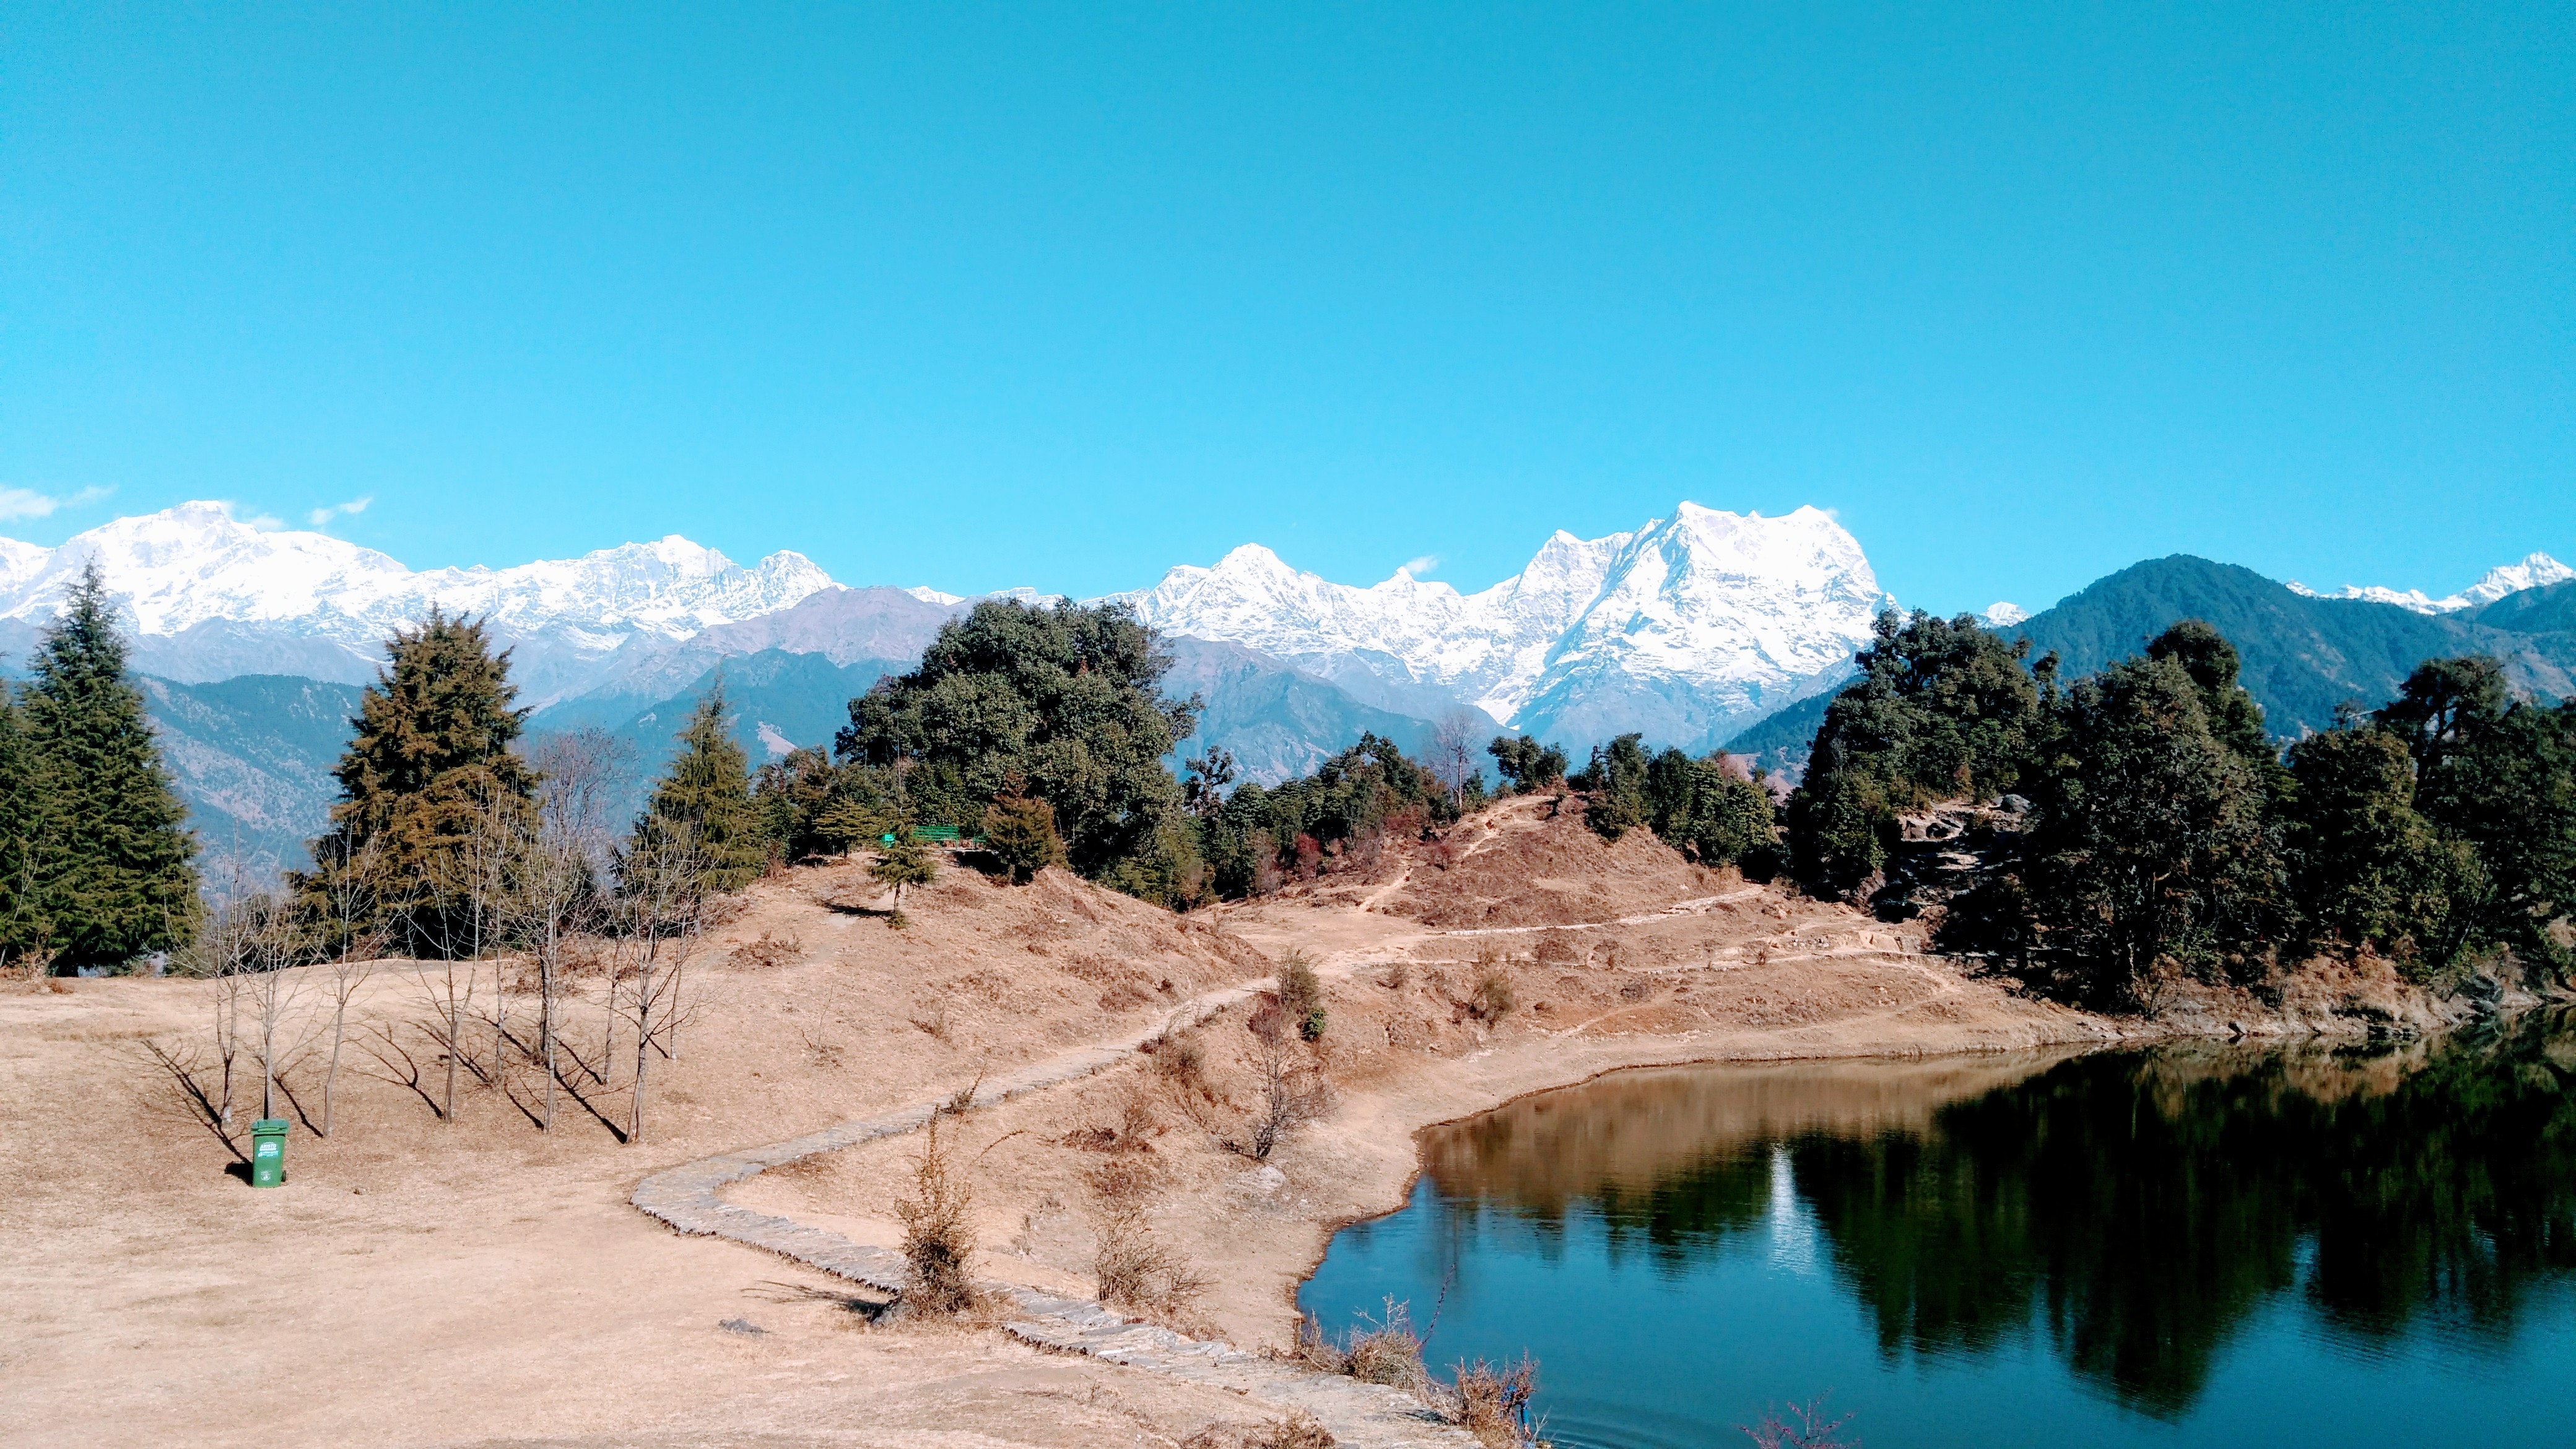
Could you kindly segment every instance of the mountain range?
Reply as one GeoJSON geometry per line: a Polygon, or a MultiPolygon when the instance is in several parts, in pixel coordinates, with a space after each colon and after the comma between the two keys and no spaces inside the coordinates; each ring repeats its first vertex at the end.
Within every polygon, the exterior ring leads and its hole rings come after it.
{"type": "MultiPolygon", "coordinates": [[[[721,674],[754,760],[829,741],[852,695],[913,664],[938,629],[974,602],[931,587],[844,587],[799,553],[777,552],[747,568],[678,536],[512,567],[412,570],[389,556],[321,533],[258,528],[210,502],[102,524],[51,549],[0,539],[0,659],[20,659],[85,563],[97,562],[135,637],[134,659],[202,836],[263,866],[292,860],[332,797],[328,768],[387,634],[437,609],[482,617],[509,648],[533,730],[599,727],[632,745],[639,791],[695,698],[721,674]]],[[[1366,730],[1418,749],[1444,717],[1582,746],[1630,731],[1698,752],[1724,746],[1792,767],[1880,609],[1892,607],[1858,542],[1824,510],[1738,515],[1687,503],[1635,530],[1587,540],[1555,532],[1517,574],[1473,594],[1405,571],[1370,587],[1333,583],[1248,543],[1208,566],[1176,566],[1150,587],[1114,596],[1164,633],[1176,660],[1166,687],[1205,701],[1201,730],[1181,753],[1225,746],[1250,780],[1300,775],[1366,730]]],[[[2247,650],[2249,681],[2281,730],[2321,726],[2344,690],[2374,700],[2422,654],[2476,646],[2504,654],[2526,688],[2568,693],[2576,573],[2537,553],[2444,600],[2376,587],[2327,596],[2198,559],[2162,559],[2110,577],[2035,617],[1999,603],[1980,616],[2086,669],[2184,615],[2209,617],[2247,650]]]]}

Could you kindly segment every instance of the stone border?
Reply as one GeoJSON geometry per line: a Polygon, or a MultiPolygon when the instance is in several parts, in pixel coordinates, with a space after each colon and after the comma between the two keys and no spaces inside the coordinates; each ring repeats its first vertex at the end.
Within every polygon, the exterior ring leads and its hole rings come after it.
{"type": "MultiPolygon", "coordinates": [[[[1420,1449],[1476,1443],[1405,1391],[1303,1368],[1220,1342],[1196,1340],[1157,1325],[1129,1319],[1099,1303],[987,1280],[982,1287],[1017,1313],[1003,1329],[1023,1342],[1232,1390],[1281,1411],[1302,1410],[1320,1420],[1339,1442],[1360,1449],[1420,1449]]],[[[635,1207],[684,1234],[720,1237],[771,1252],[882,1292],[900,1293],[906,1265],[895,1251],[854,1242],[841,1234],[723,1201],[721,1188],[800,1159],[920,1130],[944,1103],[906,1107],[767,1146],[704,1158],[652,1174],[640,1182],[629,1199],[635,1207]]],[[[1192,997],[1160,1028],[1058,1055],[982,1085],[968,1103],[980,1108],[1097,1074],[1128,1060],[1153,1036],[1195,1025],[1267,988],[1258,982],[1192,997]]]]}

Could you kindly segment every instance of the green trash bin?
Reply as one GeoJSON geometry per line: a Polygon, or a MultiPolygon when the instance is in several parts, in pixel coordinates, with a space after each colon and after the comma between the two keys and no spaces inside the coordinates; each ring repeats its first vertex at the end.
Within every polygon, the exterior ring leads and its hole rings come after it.
{"type": "Polygon", "coordinates": [[[259,1119],[251,1125],[254,1145],[251,1163],[251,1185],[258,1188],[270,1188],[282,1185],[284,1174],[284,1147],[290,1124],[286,1119],[259,1119]]]}

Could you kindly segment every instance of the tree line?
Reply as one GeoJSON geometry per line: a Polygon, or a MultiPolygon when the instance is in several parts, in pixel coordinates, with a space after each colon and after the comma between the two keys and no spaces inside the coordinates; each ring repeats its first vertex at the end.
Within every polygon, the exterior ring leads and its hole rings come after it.
{"type": "MultiPolygon", "coordinates": [[[[2392,699],[2282,748],[2240,680],[2237,651],[2205,622],[2177,623],[2131,657],[2077,681],[1975,622],[1884,614],[1853,682],[1827,708],[1804,779],[1776,812],[1774,784],[1721,755],[1652,752],[1632,733],[1595,748],[1579,771],[1560,748],[1503,734],[1487,745],[1503,793],[1561,792],[1605,838],[1643,828],[1701,864],[1788,875],[1816,894],[1864,901],[1877,891],[1908,818],[1942,801],[2005,804],[1992,870],[1945,909],[1939,945],[1998,957],[2075,994],[2109,1000],[2174,971],[2245,982],[2318,952],[2380,955],[2426,981],[2501,962],[2564,979],[2576,969],[2567,905],[2576,895],[2576,706],[2513,699],[2493,659],[2428,660],[2392,699]]],[[[598,813],[605,739],[528,741],[503,651],[479,622],[437,615],[394,636],[335,772],[342,798],[285,894],[317,960],[357,935],[424,960],[480,956],[503,942],[493,902],[554,870],[585,911],[684,877],[692,897],[738,890],[775,863],[866,847],[897,894],[936,871],[914,833],[937,824],[976,838],[1014,880],[1054,865],[1171,908],[1260,894],[1374,855],[1392,838],[1431,839],[1490,798],[1462,727],[1448,724],[1430,763],[1372,735],[1288,783],[1240,783],[1221,748],[1169,768],[1203,709],[1160,692],[1172,659],[1130,609],[986,601],[943,627],[916,667],[853,699],[836,741],[752,768],[732,731],[720,681],[699,701],[642,812],[626,829],[568,820],[598,813]]],[[[94,569],[41,637],[26,684],[0,698],[0,950],[10,962],[100,966],[193,947],[204,925],[190,838],[94,569]]]]}
{"type": "Polygon", "coordinates": [[[2248,984],[2318,954],[2383,957],[2420,982],[2452,983],[2494,966],[2564,982],[2576,968],[2567,916],[2576,896],[2576,704],[2513,699],[2497,661],[2476,656],[2426,661],[2377,709],[2348,703],[2333,727],[2282,746],[2267,734],[2262,710],[2240,682],[2237,650],[2209,624],[2189,619],[2164,630],[2139,653],[2076,681],[1965,617],[1950,618],[1882,615],[1855,682],[1830,705],[1784,823],[1789,867],[1811,891],[1858,900],[1871,895],[1902,835],[1902,817],[1943,801],[2003,802],[2019,826],[1997,836],[1994,869],[1947,908],[1935,944],[2000,957],[2080,998],[2134,1002],[2176,974],[2248,984]]]}

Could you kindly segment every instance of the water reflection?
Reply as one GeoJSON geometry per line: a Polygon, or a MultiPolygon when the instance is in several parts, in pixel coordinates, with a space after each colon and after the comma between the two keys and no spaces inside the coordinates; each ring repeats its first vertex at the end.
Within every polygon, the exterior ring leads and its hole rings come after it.
{"type": "Polygon", "coordinates": [[[2508,1335],[2538,1293],[2576,1270],[2576,1039],[2566,1018],[2527,1018],[2494,1034],[2377,1052],[2239,1050],[2204,1046],[2065,1058],[1674,1071],[1628,1075],[1526,1101],[1426,1137],[1426,1168],[1453,1252],[1496,1229],[1532,1233],[1552,1255],[1570,1230],[1601,1233],[1612,1259],[1677,1279],[1732,1238],[1762,1228],[1775,1257],[1798,1251],[1783,1214],[1808,1220],[1838,1284],[1863,1307],[1882,1357],[1980,1355],[2037,1334],[2075,1375],[2143,1414],[2175,1419],[2194,1406],[2227,1345],[2269,1306],[2289,1301],[2359,1350],[2423,1329],[2472,1344],[2508,1335]]]}

